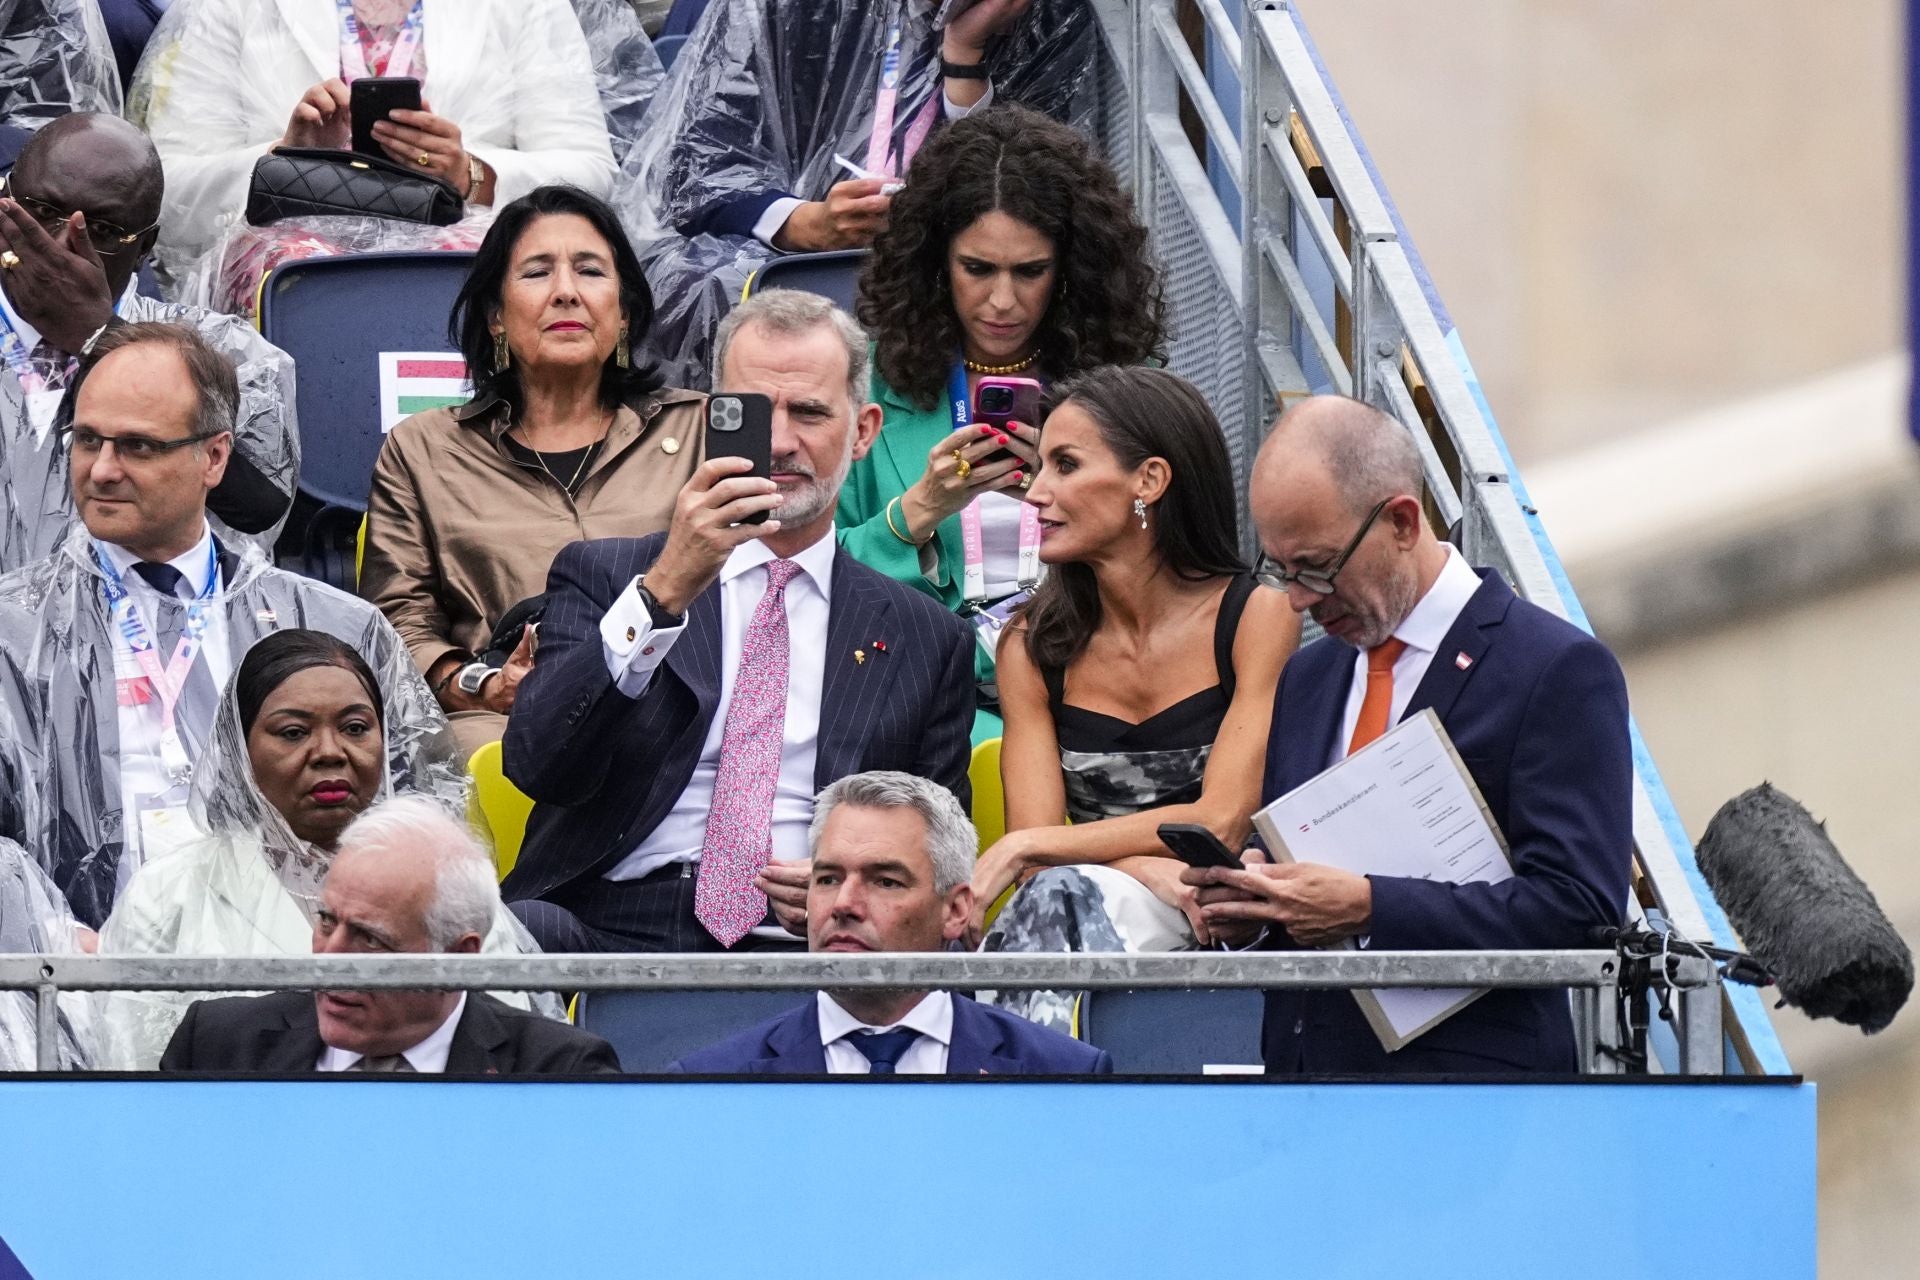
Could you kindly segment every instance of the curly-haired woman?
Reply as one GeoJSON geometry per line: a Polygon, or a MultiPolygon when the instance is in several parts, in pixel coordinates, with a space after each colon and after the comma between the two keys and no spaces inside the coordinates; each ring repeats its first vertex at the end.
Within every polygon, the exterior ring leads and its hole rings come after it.
{"type": "MultiPolygon", "coordinates": [[[[976,421],[975,392],[984,377],[1019,377],[1047,384],[1104,364],[1140,364],[1162,354],[1164,305],[1159,273],[1147,255],[1147,237],[1111,169],[1079,134],[1034,112],[1011,106],[991,109],[947,126],[916,155],[862,281],[857,313],[876,341],[873,397],[886,411],[876,448],[849,475],[838,510],[839,539],[854,557],[979,619],[984,638],[975,660],[984,708],[994,707],[992,649],[999,624],[1039,578],[1038,523],[1020,498],[1036,473],[1038,423],[1009,422],[1002,432],[976,421]]],[[[975,741],[1000,735],[999,718],[985,709],[975,721],[975,741]]]]}

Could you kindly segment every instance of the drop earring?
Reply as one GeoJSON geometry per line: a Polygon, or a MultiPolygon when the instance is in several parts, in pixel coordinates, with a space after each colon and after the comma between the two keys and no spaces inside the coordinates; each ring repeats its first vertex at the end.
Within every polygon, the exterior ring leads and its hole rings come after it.
{"type": "Polygon", "coordinates": [[[615,361],[618,368],[623,370],[630,369],[631,363],[628,326],[623,323],[618,334],[615,353],[615,361]]]}
{"type": "Polygon", "coordinates": [[[495,335],[494,342],[494,372],[504,372],[508,369],[510,361],[510,352],[506,334],[502,331],[495,335]]]}
{"type": "Polygon", "coordinates": [[[1140,521],[1140,526],[1143,530],[1148,529],[1147,506],[1143,498],[1136,497],[1133,503],[1133,511],[1140,521]]]}

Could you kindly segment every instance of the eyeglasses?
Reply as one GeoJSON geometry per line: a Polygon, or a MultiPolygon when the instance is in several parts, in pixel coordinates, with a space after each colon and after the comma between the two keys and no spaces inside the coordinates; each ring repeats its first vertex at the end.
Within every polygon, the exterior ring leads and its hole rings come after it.
{"type": "Polygon", "coordinates": [[[1277,562],[1262,552],[1255,566],[1254,577],[1261,584],[1284,592],[1295,585],[1318,596],[1330,596],[1335,591],[1335,580],[1381,513],[1395,498],[1389,497],[1374,506],[1360,527],[1329,567],[1324,570],[1304,570],[1289,574],[1277,562]]]}
{"type": "MultiPolygon", "coordinates": [[[[110,222],[97,221],[89,214],[86,220],[86,232],[96,250],[105,255],[117,254],[133,246],[144,236],[158,228],[158,222],[138,231],[128,231],[110,222]]],[[[72,215],[72,211],[63,211],[45,202],[19,193],[11,187],[11,173],[0,179],[0,195],[6,195],[20,204],[49,235],[56,235],[72,215]]]]}
{"type": "Polygon", "coordinates": [[[120,460],[137,465],[155,460],[180,449],[201,443],[223,433],[197,434],[178,439],[162,440],[141,436],[106,436],[89,430],[75,429],[70,432],[70,454],[77,456],[96,456],[106,445],[113,445],[120,460]]]}

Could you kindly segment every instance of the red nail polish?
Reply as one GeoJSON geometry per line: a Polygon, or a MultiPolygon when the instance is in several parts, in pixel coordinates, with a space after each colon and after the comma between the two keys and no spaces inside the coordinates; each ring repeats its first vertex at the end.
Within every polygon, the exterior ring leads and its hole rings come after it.
{"type": "Polygon", "coordinates": [[[1012,480],[1016,483],[1020,482],[1023,478],[1023,472],[1019,471],[1015,471],[1012,475],[1012,480]]]}
{"type": "Polygon", "coordinates": [[[992,426],[983,424],[980,428],[983,435],[991,435],[995,434],[995,430],[992,426]]]}

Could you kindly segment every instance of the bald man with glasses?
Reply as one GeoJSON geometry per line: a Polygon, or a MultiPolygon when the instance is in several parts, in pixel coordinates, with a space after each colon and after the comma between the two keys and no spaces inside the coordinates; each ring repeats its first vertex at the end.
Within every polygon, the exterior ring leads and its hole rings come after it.
{"type": "MultiPolygon", "coordinates": [[[[1392,951],[1584,948],[1595,929],[1622,921],[1631,869],[1631,765],[1625,685],[1614,657],[1594,637],[1515,595],[1495,571],[1470,567],[1459,551],[1436,537],[1422,511],[1422,459],[1408,428],[1371,405],[1325,395],[1290,407],[1263,446],[1252,478],[1251,509],[1263,552],[1256,575],[1323,626],[1327,636],[1297,652],[1284,670],[1276,697],[1262,795],[1280,797],[1424,710],[1435,712],[1508,841],[1515,875],[1500,884],[1456,884],[1349,872],[1311,863],[1276,865],[1250,849],[1245,868],[1185,871],[1214,938],[1281,948],[1358,944],[1392,951]]],[[[1269,1073],[1347,1074],[1572,1072],[1578,1068],[1566,991],[1492,991],[1396,1052],[1386,1052],[1348,992],[1271,991],[1267,997],[1263,1052],[1269,1073]]]]}
{"type": "Polygon", "coordinates": [[[116,325],[160,320],[191,325],[234,366],[241,391],[230,462],[206,501],[211,516],[229,542],[252,541],[268,552],[291,507],[299,469],[292,361],[241,319],[144,296],[137,291],[137,276],[155,243],[165,182],[158,155],[142,131],[114,115],[74,114],[49,122],[26,146],[13,170],[0,183],[0,482],[0,572],[14,569],[52,553],[71,525],[64,440],[52,425],[88,345],[116,325]]]}

